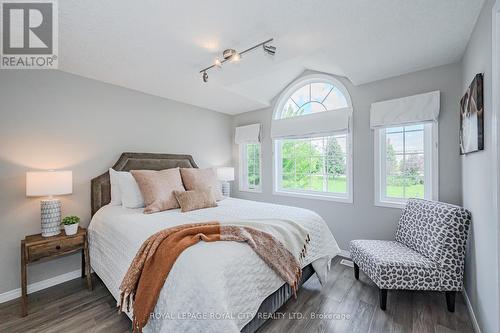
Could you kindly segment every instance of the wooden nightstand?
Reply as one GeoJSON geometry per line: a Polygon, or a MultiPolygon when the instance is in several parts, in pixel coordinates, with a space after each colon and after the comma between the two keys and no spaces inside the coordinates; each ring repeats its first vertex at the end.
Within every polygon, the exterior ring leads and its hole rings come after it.
{"type": "Polygon", "coordinates": [[[21,242],[21,281],[22,295],[21,299],[22,303],[21,309],[23,317],[27,315],[28,300],[27,297],[27,268],[28,264],[38,261],[52,259],[79,251],[82,251],[82,278],[86,277],[88,289],[92,291],[92,284],[90,272],[90,261],[88,249],[87,229],[79,227],[77,234],[68,237],[63,231],[58,235],[50,237],[42,237],[41,234],[27,236],[21,242]]]}

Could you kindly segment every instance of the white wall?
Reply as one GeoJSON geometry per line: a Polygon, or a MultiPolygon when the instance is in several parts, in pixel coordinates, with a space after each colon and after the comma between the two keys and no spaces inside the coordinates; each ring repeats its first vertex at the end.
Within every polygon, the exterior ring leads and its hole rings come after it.
{"type": "Polygon", "coordinates": [[[476,73],[484,73],[484,98],[485,150],[469,154],[462,158],[462,179],[463,205],[472,212],[473,220],[469,241],[468,252],[466,263],[465,287],[478,321],[483,333],[500,332],[498,320],[500,313],[498,294],[499,276],[497,239],[498,231],[498,221],[494,220],[493,203],[494,192],[493,174],[499,171],[492,168],[493,162],[492,135],[492,12],[493,0],[487,0],[485,4],[475,27],[463,58],[462,69],[463,73],[462,82],[462,93],[467,88],[476,73]]]}
{"type": "MultiPolygon", "coordinates": [[[[82,217],[84,227],[90,222],[90,180],[104,172],[112,166],[122,152],[153,152],[191,154],[201,167],[227,165],[231,162],[231,120],[229,116],[107,84],[56,71],[38,70],[2,70],[0,76],[0,294],[19,287],[20,257],[20,241],[26,235],[40,232],[39,199],[25,197],[25,171],[40,169],[73,169],[74,191],[73,195],[62,197],[64,214],[74,214],[82,217]]],[[[80,264],[78,254],[58,260],[34,265],[28,269],[29,282],[35,282],[78,269],[80,264]]]]}
{"type": "MultiPolygon", "coordinates": [[[[439,121],[439,163],[440,167],[439,196],[442,201],[461,204],[461,177],[458,141],[459,117],[458,105],[461,88],[461,74],[459,64],[452,64],[359,86],[353,86],[347,79],[339,78],[346,86],[350,93],[353,103],[353,158],[354,204],[349,204],[313,199],[292,198],[272,194],[272,142],[270,138],[270,126],[273,108],[250,112],[235,116],[233,122],[234,127],[254,123],[263,123],[262,164],[263,194],[237,191],[238,180],[234,181],[233,191],[237,197],[271,202],[307,208],[318,212],[326,221],[336,238],[341,248],[348,250],[348,242],[353,239],[392,239],[400,213],[399,209],[374,207],[374,191],[373,132],[369,127],[369,111],[371,103],[384,100],[437,90],[441,90],[441,111],[439,121]]],[[[233,164],[238,168],[238,149],[235,144],[233,148],[233,164]]]]}

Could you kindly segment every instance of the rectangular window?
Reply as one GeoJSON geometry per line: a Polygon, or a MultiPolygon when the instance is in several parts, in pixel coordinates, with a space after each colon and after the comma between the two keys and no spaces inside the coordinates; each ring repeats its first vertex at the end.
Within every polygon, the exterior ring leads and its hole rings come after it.
{"type": "Polygon", "coordinates": [[[240,176],[239,187],[241,191],[248,191],[261,192],[261,146],[258,142],[254,144],[240,144],[240,176]]]}
{"type": "Polygon", "coordinates": [[[375,174],[376,178],[375,185],[376,205],[394,207],[400,207],[404,205],[408,198],[437,199],[437,137],[434,123],[410,125],[377,129],[375,133],[375,174]]]}
{"type": "Polygon", "coordinates": [[[348,201],[350,189],[349,178],[349,162],[347,133],[342,134],[320,137],[297,139],[281,139],[275,141],[276,157],[276,184],[275,188],[277,193],[306,196],[313,196],[342,201],[348,201]]]}

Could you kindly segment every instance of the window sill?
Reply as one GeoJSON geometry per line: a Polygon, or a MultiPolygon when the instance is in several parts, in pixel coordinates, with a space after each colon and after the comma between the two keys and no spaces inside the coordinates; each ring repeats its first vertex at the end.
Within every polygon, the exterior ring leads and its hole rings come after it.
{"type": "Polygon", "coordinates": [[[238,189],[240,193],[241,192],[256,193],[262,193],[262,190],[260,189],[240,189],[242,188],[238,189]]]}
{"type": "Polygon", "coordinates": [[[348,203],[352,204],[353,202],[352,198],[348,197],[342,197],[326,195],[316,194],[303,193],[286,191],[280,190],[279,191],[275,190],[274,189],[273,194],[274,195],[285,196],[301,198],[307,199],[318,200],[331,201],[344,203],[348,203]]]}
{"type": "Polygon", "coordinates": [[[402,209],[406,206],[406,202],[402,202],[386,201],[376,201],[374,205],[378,207],[384,207],[389,208],[402,209]]]}

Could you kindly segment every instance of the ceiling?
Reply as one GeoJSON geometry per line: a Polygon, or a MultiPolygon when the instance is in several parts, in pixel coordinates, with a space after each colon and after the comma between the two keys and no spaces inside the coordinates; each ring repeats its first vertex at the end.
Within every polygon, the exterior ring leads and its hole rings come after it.
{"type": "Polygon", "coordinates": [[[482,6],[484,0],[349,0],[262,0],[240,1],[235,0],[189,1],[126,0],[100,1],[59,0],[59,68],[63,71],[229,114],[236,114],[269,106],[272,99],[306,69],[344,76],[357,85],[432,67],[460,61],[482,6]],[[269,38],[275,38],[276,54],[273,58],[260,50],[245,55],[241,62],[225,64],[222,69],[209,71],[209,83],[203,83],[199,70],[211,64],[224,48],[245,49],[269,38]]]}

